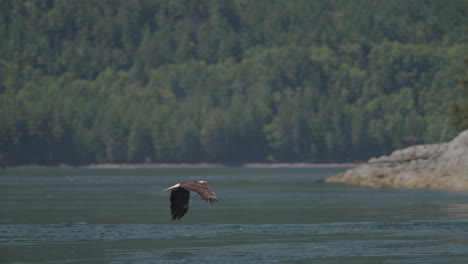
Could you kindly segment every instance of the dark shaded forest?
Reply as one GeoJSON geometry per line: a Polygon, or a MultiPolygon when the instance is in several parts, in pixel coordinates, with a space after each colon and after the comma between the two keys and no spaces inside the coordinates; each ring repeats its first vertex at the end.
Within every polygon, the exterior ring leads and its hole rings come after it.
{"type": "MultiPolygon", "coordinates": [[[[456,78],[467,74],[462,60],[468,52],[467,11],[463,0],[396,0],[392,1],[302,0],[174,0],[168,1],[132,0],[67,1],[63,0],[11,1],[0,2],[0,165],[37,164],[51,165],[63,163],[75,165],[94,163],[193,162],[239,163],[246,162],[346,162],[362,160],[413,144],[438,142],[453,104],[468,99],[456,78]]],[[[457,133],[452,127],[448,137],[457,133]]]]}

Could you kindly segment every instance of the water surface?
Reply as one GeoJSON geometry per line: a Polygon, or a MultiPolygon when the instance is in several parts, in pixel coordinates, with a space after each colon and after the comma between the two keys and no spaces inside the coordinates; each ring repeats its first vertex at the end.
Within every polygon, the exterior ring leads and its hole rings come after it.
{"type": "Polygon", "coordinates": [[[0,263],[264,263],[465,263],[468,258],[468,192],[421,190],[377,189],[320,183],[316,181],[340,172],[344,168],[303,168],[273,169],[247,168],[182,168],[174,169],[91,170],[87,169],[0,170],[0,263]],[[169,193],[160,191],[181,180],[207,180],[222,200],[216,205],[205,204],[197,195],[192,194],[189,212],[179,221],[171,221],[169,205],[169,193]]]}

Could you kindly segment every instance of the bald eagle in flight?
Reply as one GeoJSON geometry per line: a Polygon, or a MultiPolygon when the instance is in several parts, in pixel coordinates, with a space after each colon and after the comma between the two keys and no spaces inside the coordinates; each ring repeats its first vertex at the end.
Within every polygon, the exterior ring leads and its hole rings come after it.
{"type": "Polygon", "coordinates": [[[190,195],[190,191],[196,192],[197,194],[201,196],[203,200],[212,204],[217,202],[218,198],[215,193],[211,188],[206,181],[188,181],[186,182],[182,182],[175,184],[175,185],[164,190],[163,191],[171,190],[171,194],[170,199],[171,204],[170,206],[171,210],[172,220],[178,220],[184,216],[187,212],[189,203],[190,195]]]}

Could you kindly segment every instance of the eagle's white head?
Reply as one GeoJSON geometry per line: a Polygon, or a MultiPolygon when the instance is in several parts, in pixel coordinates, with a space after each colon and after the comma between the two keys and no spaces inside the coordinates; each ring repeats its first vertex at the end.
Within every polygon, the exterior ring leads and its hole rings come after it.
{"type": "Polygon", "coordinates": [[[178,188],[180,187],[180,183],[177,183],[177,184],[168,188],[163,190],[164,191],[166,191],[178,188]]]}

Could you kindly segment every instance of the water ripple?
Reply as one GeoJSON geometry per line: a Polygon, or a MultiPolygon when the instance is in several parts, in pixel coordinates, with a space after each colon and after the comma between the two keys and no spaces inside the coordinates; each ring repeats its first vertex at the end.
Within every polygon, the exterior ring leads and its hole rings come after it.
{"type": "Polygon", "coordinates": [[[216,239],[221,237],[258,236],[279,236],[283,237],[294,236],[310,236],[371,237],[416,239],[420,237],[432,237],[449,236],[453,238],[468,235],[468,221],[410,221],[405,222],[371,223],[372,222],[349,223],[303,224],[203,224],[199,225],[147,224],[89,224],[85,223],[67,224],[48,224],[44,225],[32,224],[0,225],[0,245],[17,245],[32,244],[42,242],[51,243],[107,240],[150,239],[216,239]]]}

